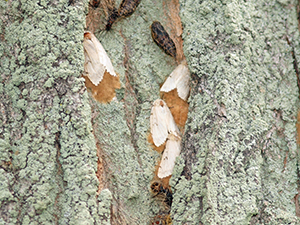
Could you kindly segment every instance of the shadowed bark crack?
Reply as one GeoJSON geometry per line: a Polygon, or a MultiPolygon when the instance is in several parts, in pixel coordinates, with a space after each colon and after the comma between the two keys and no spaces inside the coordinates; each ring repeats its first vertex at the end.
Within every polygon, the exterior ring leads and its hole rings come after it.
{"type": "MultiPolygon", "coordinates": [[[[59,160],[61,154],[60,151],[61,147],[60,140],[60,132],[57,132],[55,135],[55,147],[57,151],[56,158],[57,176],[57,178],[63,180],[63,175],[62,166],[59,160]]],[[[59,221],[60,217],[57,213],[61,211],[60,209],[59,202],[60,195],[63,193],[63,189],[60,184],[61,183],[57,182],[57,186],[59,187],[59,190],[57,194],[56,195],[54,204],[55,212],[53,216],[54,216],[55,220],[55,224],[59,224],[59,221]]]]}
{"type": "Polygon", "coordinates": [[[126,122],[131,134],[130,136],[131,138],[131,142],[134,148],[137,153],[137,157],[140,167],[142,164],[142,162],[139,156],[138,151],[139,153],[138,148],[137,141],[139,137],[139,136],[136,132],[136,115],[138,108],[137,108],[139,104],[136,93],[132,84],[133,80],[131,79],[130,74],[132,69],[130,66],[129,60],[130,54],[130,45],[129,41],[125,38],[123,34],[121,32],[121,36],[123,37],[125,45],[124,48],[124,57],[123,64],[125,68],[125,86],[124,103],[126,119],[126,122]]]}
{"type": "Polygon", "coordinates": [[[297,77],[297,81],[299,92],[299,99],[300,97],[300,84],[299,71],[297,59],[295,55],[294,47],[292,43],[289,40],[288,36],[286,36],[286,40],[289,46],[291,46],[292,50],[291,52],[293,59],[293,63],[295,72],[297,77]]]}

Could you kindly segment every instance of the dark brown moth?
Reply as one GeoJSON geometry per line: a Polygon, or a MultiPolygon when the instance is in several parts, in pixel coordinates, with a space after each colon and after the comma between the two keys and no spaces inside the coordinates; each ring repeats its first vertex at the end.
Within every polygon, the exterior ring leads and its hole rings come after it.
{"type": "Polygon", "coordinates": [[[176,58],[176,49],[175,45],[173,41],[170,37],[169,35],[159,21],[154,21],[151,26],[151,34],[154,41],[160,48],[164,50],[165,53],[175,58],[176,58]]]}
{"type": "Polygon", "coordinates": [[[141,0],[123,0],[121,3],[119,8],[118,11],[120,17],[127,17],[133,14],[139,4],[140,4],[141,0]]]}
{"type": "Polygon", "coordinates": [[[122,1],[117,12],[115,9],[112,14],[111,14],[109,18],[106,26],[106,30],[108,31],[110,30],[113,23],[119,18],[124,18],[129,16],[133,14],[139,4],[140,4],[141,0],[122,0],[122,1]]]}

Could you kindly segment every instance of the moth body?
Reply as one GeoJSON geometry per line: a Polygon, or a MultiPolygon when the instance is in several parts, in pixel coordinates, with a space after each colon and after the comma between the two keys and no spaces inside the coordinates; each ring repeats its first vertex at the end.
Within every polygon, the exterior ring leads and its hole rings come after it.
{"type": "Polygon", "coordinates": [[[160,48],[164,50],[165,53],[175,58],[176,58],[176,47],[173,41],[170,37],[169,35],[159,21],[154,21],[151,26],[151,34],[154,41],[160,48]]]}
{"type": "Polygon", "coordinates": [[[153,181],[150,186],[153,197],[157,197],[157,198],[162,200],[166,205],[166,206],[170,208],[171,207],[173,198],[171,189],[170,188],[170,187],[165,188],[162,183],[161,181],[153,181]]]}
{"type": "Polygon", "coordinates": [[[118,12],[119,12],[119,16],[122,17],[127,17],[133,14],[139,4],[140,4],[141,0],[123,0],[120,5],[118,12]]]}
{"type": "Polygon", "coordinates": [[[113,23],[119,18],[119,14],[117,10],[115,8],[114,10],[111,15],[110,15],[106,25],[106,31],[109,31],[110,30],[113,23]]]}

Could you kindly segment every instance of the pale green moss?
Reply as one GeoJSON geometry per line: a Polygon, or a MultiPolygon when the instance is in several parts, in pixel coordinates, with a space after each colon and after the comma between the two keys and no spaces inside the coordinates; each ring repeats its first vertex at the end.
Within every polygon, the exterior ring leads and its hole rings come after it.
{"type": "MultiPolygon", "coordinates": [[[[152,177],[155,162],[153,157],[151,157],[151,150],[148,145],[143,144],[145,148],[135,148],[133,144],[135,139],[131,134],[126,123],[126,116],[123,110],[124,105],[122,103],[112,102],[106,105],[100,104],[95,102],[95,106],[98,113],[96,120],[97,126],[95,133],[99,141],[100,147],[104,153],[109,172],[108,182],[113,185],[108,188],[112,191],[115,199],[119,199],[124,205],[120,205],[121,213],[126,210],[125,216],[128,221],[138,221],[142,224],[146,224],[149,220],[150,208],[150,196],[148,188],[152,177]]],[[[144,144],[146,141],[146,134],[141,132],[139,138],[143,139],[144,144]]],[[[142,129],[148,129],[144,125],[142,129]]],[[[113,205],[117,203],[114,200],[113,205]]],[[[144,117],[143,120],[147,121],[144,117]]]]}
{"type": "MultiPolygon", "coordinates": [[[[96,134],[101,149],[105,156],[107,168],[111,176],[107,178],[111,185],[110,190],[104,189],[96,200],[98,181],[95,175],[97,167],[96,145],[92,132],[91,113],[86,94],[77,93],[83,88],[83,79],[79,78],[83,67],[82,35],[84,27],[87,2],[76,2],[69,6],[69,0],[63,0],[52,5],[44,1],[22,1],[0,2],[0,8],[9,15],[10,20],[1,31],[5,38],[5,45],[0,45],[1,67],[1,78],[10,77],[3,87],[4,96],[3,103],[10,107],[12,116],[3,129],[4,145],[0,145],[1,161],[12,159],[13,170],[4,171],[1,176],[4,184],[0,205],[9,201],[11,209],[9,218],[5,221],[1,218],[0,223],[15,223],[17,217],[22,224],[58,223],[63,224],[109,224],[110,206],[119,202],[118,212],[133,224],[147,224],[157,210],[149,193],[149,185],[154,173],[154,166],[159,156],[149,145],[147,141],[151,103],[159,97],[159,86],[176,66],[174,59],[166,55],[152,40],[149,27],[153,20],[164,18],[162,2],[142,1],[137,10],[131,17],[117,21],[109,32],[103,32],[98,36],[120,76],[122,87],[129,81],[134,93],[128,93],[123,88],[118,94],[118,101],[105,105],[94,102],[96,134]],[[127,45],[128,65],[124,66],[125,44],[127,45]],[[17,199],[12,193],[18,193],[17,199]]],[[[186,129],[187,135],[184,140],[183,152],[177,162],[171,182],[174,192],[172,211],[175,224],[232,224],[246,224],[263,208],[262,204],[267,203],[262,216],[273,224],[296,223],[294,203],[290,202],[296,192],[296,180],[297,150],[295,142],[295,120],[297,105],[297,89],[291,54],[292,47],[285,40],[287,35],[294,46],[295,56],[299,56],[299,37],[295,10],[288,1],[272,2],[265,5],[254,2],[233,2],[205,1],[201,3],[187,0],[182,2],[181,8],[184,30],[184,48],[191,71],[206,81],[198,80],[202,85],[193,90],[190,100],[190,113],[186,129]],[[195,152],[196,160],[191,167],[191,178],[181,176],[184,169],[185,157],[191,150],[195,152]],[[217,109],[220,104],[225,105],[227,119],[217,116],[217,109]],[[283,165],[286,156],[288,164],[283,165]]]]}

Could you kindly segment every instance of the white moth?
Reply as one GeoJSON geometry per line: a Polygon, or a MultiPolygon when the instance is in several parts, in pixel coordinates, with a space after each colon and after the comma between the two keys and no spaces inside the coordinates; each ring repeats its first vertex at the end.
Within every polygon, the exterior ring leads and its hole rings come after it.
{"type": "Polygon", "coordinates": [[[166,143],[166,147],[163,153],[162,158],[158,171],[158,177],[161,178],[168,177],[166,176],[172,175],[176,159],[179,155],[181,150],[181,139],[171,134],[170,134],[166,143]]]}
{"type": "Polygon", "coordinates": [[[190,73],[186,63],[186,61],[184,61],[176,67],[166,80],[160,90],[162,92],[168,92],[176,88],[177,88],[177,92],[179,97],[185,101],[186,101],[189,94],[189,85],[190,73]]]}
{"type": "Polygon", "coordinates": [[[167,105],[163,100],[159,99],[154,101],[153,106],[151,111],[150,122],[150,127],[153,140],[154,144],[158,147],[163,144],[166,140],[168,136],[168,134],[172,134],[175,136],[180,137],[180,133],[176,125],[173,117],[167,105]]]}
{"type": "Polygon", "coordinates": [[[88,77],[93,84],[97,86],[102,80],[105,72],[106,71],[112,75],[113,76],[117,76],[113,68],[112,64],[103,47],[96,37],[90,32],[88,31],[84,33],[84,41],[83,41],[85,60],[84,67],[85,73],[84,75],[88,76],[88,77]]]}

